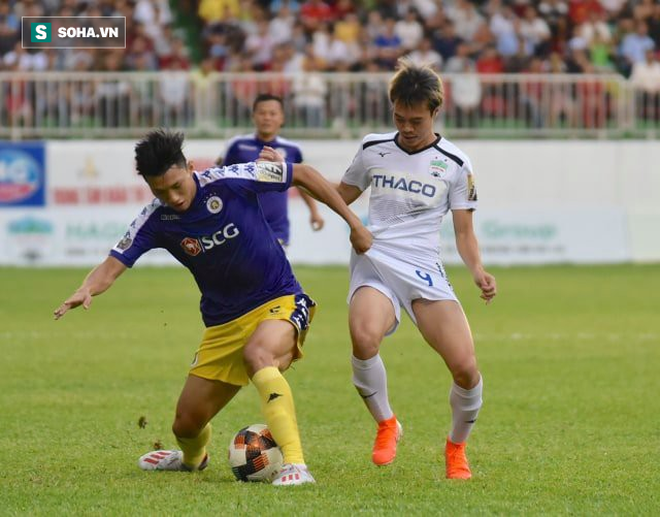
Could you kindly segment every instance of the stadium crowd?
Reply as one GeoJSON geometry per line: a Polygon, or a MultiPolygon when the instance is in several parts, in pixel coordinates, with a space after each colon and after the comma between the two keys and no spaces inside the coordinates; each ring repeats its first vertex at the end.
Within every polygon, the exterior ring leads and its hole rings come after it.
{"type": "MultiPolygon", "coordinates": [[[[216,71],[390,71],[399,56],[408,55],[415,61],[429,62],[442,72],[514,73],[521,72],[587,73],[618,72],[628,77],[636,64],[650,63],[658,68],[657,51],[660,47],[660,4],[654,0],[359,0],[186,0],[177,4],[183,14],[196,14],[202,41],[188,43],[202,46],[205,58],[216,71]]],[[[0,53],[2,70],[49,70],[136,70],[189,69],[191,64],[184,38],[174,27],[175,18],[167,0],[6,0],[0,3],[0,53]],[[20,46],[20,16],[123,15],[127,20],[127,45],[125,51],[25,51],[20,46]]]]}
{"type": "MultiPolygon", "coordinates": [[[[451,86],[456,104],[465,108],[456,115],[469,121],[472,110],[490,97],[483,83],[488,74],[511,73],[548,74],[588,74],[617,73],[632,80],[646,115],[649,106],[654,120],[660,119],[660,2],[652,0],[188,0],[170,3],[166,0],[3,0],[0,4],[0,71],[160,71],[177,72],[195,69],[193,81],[202,85],[210,72],[245,72],[264,71],[282,73],[298,107],[305,108],[305,121],[312,126],[322,126],[328,92],[326,81],[317,72],[390,72],[400,56],[408,56],[414,63],[427,62],[442,73],[477,73],[481,79],[457,77],[451,86]],[[20,16],[123,15],[127,21],[126,49],[107,50],[79,49],[25,50],[20,45],[20,16]]],[[[185,106],[189,80],[170,73],[159,88],[175,110],[189,118],[190,105],[185,106]]],[[[237,112],[248,110],[257,91],[238,82],[235,86],[237,112]]],[[[534,113],[534,104],[542,94],[531,84],[526,98],[528,117],[535,127],[542,123],[534,113]]],[[[113,82],[111,95],[118,99],[125,93],[113,82]]],[[[269,85],[269,93],[282,94],[274,83],[269,85]]],[[[507,94],[491,95],[499,105],[507,94]]],[[[569,101],[557,100],[559,113],[569,101]]],[[[596,90],[586,93],[597,98],[602,93],[596,90]]],[[[494,114],[505,108],[492,106],[494,114]]],[[[602,108],[604,118],[611,109],[602,108]]]]}

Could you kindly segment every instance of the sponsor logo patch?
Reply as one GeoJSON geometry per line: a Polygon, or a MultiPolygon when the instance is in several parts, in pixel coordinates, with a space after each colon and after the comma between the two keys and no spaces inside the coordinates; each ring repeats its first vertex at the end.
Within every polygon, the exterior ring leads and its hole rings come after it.
{"type": "Polygon", "coordinates": [[[282,163],[264,162],[256,162],[256,180],[264,182],[276,182],[280,183],[284,182],[284,167],[282,163]]]}
{"type": "Polygon", "coordinates": [[[187,254],[191,256],[195,256],[199,255],[202,251],[202,247],[200,243],[197,239],[191,237],[187,237],[182,240],[180,244],[183,249],[187,254]]]}
{"type": "Polygon", "coordinates": [[[477,201],[478,197],[477,194],[476,184],[475,183],[474,176],[472,173],[468,173],[467,179],[468,195],[468,201],[477,201]]]}
{"type": "Polygon", "coordinates": [[[223,207],[223,203],[220,197],[216,196],[211,196],[206,202],[206,206],[208,211],[213,214],[217,214],[221,211],[223,207]]]}
{"type": "Polygon", "coordinates": [[[127,250],[132,245],[133,241],[131,237],[129,232],[126,232],[122,239],[117,243],[116,248],[123,251],[127,250]]]}
{"type": "Polygon", "coordinates": [[[240,233],[239,229],[232,223],[228,223],[225,227],[210,235],[197,238],[193,237],[185,237],[180,243],[181,246],[186,253],[191,256],[196,256],[217,246],[220,246],[239,235],[240,233]]]}
{"type": "Polygon", "coordinates": [[[429,172],[432,176],[436,177],[440,177],[447,170],[448,166],[446,162],[439,160],[432,160],[430,163],[429,172]]]}

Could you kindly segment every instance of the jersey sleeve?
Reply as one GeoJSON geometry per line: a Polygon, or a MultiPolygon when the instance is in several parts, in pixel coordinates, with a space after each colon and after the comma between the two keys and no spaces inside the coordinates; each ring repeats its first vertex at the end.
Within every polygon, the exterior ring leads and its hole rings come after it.
{"type": "Polygon", "coordinates": [[[361,146],[345,173],[341,181],[346,184],[354,186],[363,191],[367,189],[370,183],[370,179],[368,173],[368,171],[364,165],[363,158],[363,154],[364,152],[362,146],[361,146]]]}
{"type": "Polygon", "coordinates": [[[473,210],[477,208],[477,191],[472,166],[470,160],[466,157],[462,167],[459,168],[456,178],[450,185],[449,194],[449,208],[453,210],[473,210]]]}
{"type": "Polygon", "coordinates": [[[155,218],[152,217],[156,209],[159,205],[156,201],[143,209],[138,216],[130,225],[128,229],[122,238],[110,251],[110,255],[117,259],[129,268],[133,266],[140,256],[152,249],[159,247],[157,243],[157,234],[155,226],[155,218]]]}
{"type": "Polygon", "coordinates": [[[304,159],[303,157],[302,150],[298,147],[297,146],[294,158],[293,163],[303,163],[304,159]]]}
{"type": "Polygon", "coordinates": [[[238,193],[247,192],[258,193],[272,191],[285,191],[291,186],[293,169],[293,164],[286,162],[252,162],[248,163],[237,164],[207,169],[199,175],[200,186],[203,187],[217,181],[226,181],[228,186],[238,193]]]}

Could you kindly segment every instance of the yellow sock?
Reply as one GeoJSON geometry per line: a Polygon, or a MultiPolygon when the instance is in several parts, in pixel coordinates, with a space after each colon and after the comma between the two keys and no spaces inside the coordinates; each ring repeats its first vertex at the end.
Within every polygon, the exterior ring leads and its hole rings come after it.
{"type": "Polygon", "coordinates": [[[285,463],[305,463],[296,418],[293,397],[288,383],[276,367],[266,367],[255,373],[252,380],[260,395],[262,412],[273,437],[282,450],[285,463]]]}
{"type": "Polygon", "coordinates": [[[194,438],[186,438],[176,437],[177,442],[183,452],[183,463],[187,466],[194,469],[197,468],[204,458],[206,454],[206,447],[210,441],[212,432],[212,428],[209,422],[202,430],[198,436],[194,438]]]}

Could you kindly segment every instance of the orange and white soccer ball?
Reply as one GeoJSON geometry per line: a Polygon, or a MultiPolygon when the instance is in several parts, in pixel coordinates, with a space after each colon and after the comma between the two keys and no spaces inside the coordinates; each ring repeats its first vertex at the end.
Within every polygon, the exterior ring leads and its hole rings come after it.
{"type": "Polygon", "coordinates": [[[283,462],[282,452],[274,440],[267,426],[262,424],[253,424],[238,431],[230,441],[228,455],[231,468],[237,480],[244,481],[271,481],[280,470],[283,462]]]}

